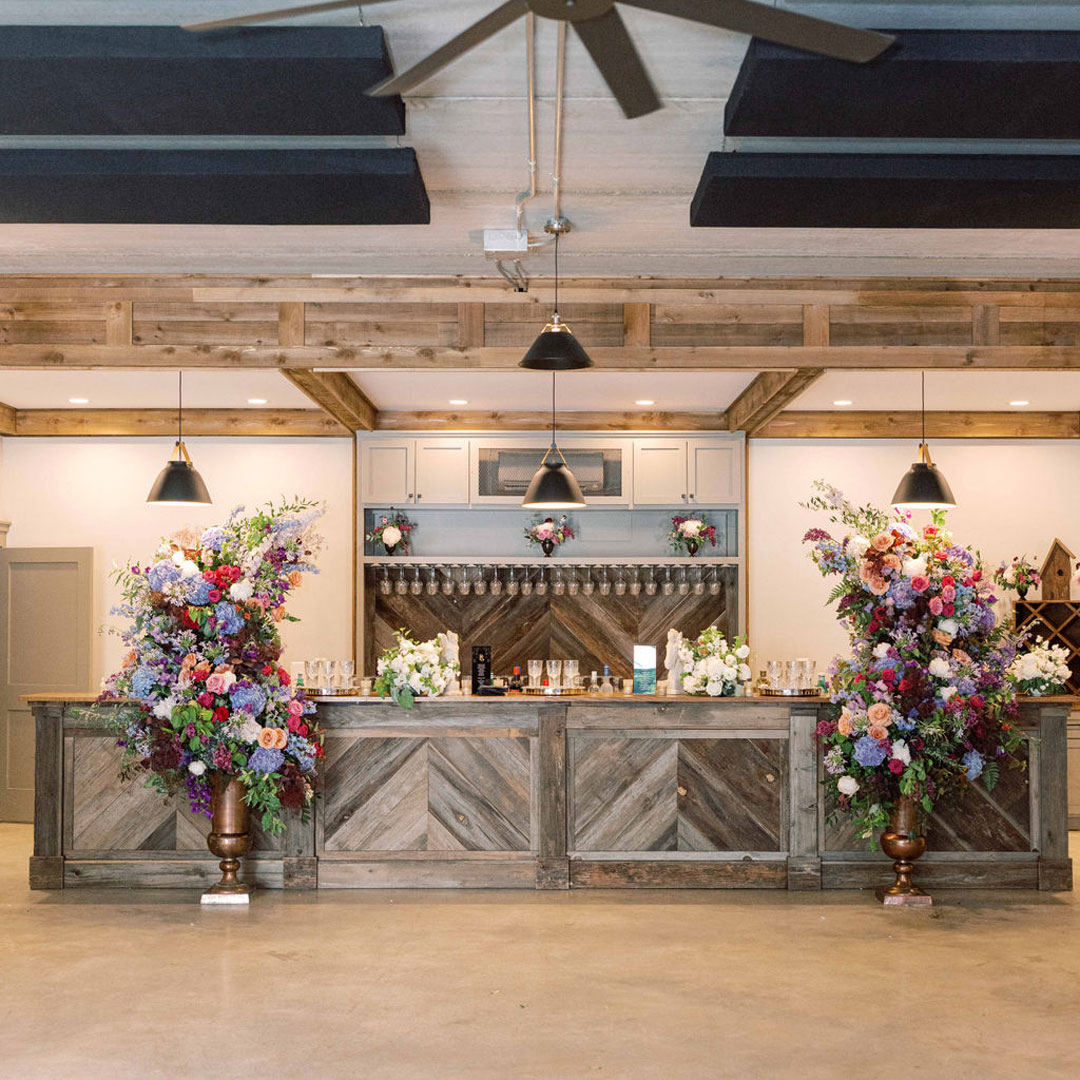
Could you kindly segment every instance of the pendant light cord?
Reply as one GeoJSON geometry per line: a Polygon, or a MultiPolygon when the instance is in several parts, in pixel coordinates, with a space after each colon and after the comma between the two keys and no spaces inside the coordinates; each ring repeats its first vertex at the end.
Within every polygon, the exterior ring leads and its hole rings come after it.
{"type": "Polygon", "coordinates": [[[183,392],[182,387],[182,371],[178,371],[178,445],[182,445],[183,441],[182,434],[182,416],[183,400],[182,396],[183,392]]]}
{"type": "Polygon", "coordinates": [[[925,396],[925,370],[921,372],[921,419],[922,437],[921,442],[924,447],[926,443],[926,419],[925,396]]]}
{"type": "Polygon", "coordinates": [[[552,448],[556,448],[556,374],[553,370],[552,378],[552,448]]]}
{"type": "Polygon", "coordinates": [[[559,264],[558,260],[559,246],[559,232],[555,232],[555,239],[554,255],[555,263],[554,303],[554,309],[555,321],[558,322],[558,297],[559,275],[559,264]]]}

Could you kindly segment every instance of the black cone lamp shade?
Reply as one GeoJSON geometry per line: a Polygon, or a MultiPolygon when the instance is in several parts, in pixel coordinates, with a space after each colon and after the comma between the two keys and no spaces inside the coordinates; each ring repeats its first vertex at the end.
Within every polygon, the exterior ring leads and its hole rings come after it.
{"type": "MultiPolygon", "coordinates": [[[[582,508],[586,503],[576,478],[563,460],[549,461],[546,456],[540,467],[534,475],[523,500],[522,507],[537,510],[558,510],[582,508]]],[[[558,452],[554,444],[552,449],[558,452]]]]}
{"type": "Polygon", "coordinates": [[[180,372],[178,382],[178,436],[174,447],[175,459],[169,461],[157,477],[147,497],[146,502],[163,505],[211,504],[212,501],[202,477],[194,467],[182,438],[182,372],[180,372]]]}
{"type": "Polygon", "coordinates": [[[533,370],[554,371],[575,370],[594,366],[592,361],[568,326],[560,321],[556,312],[552,322],[548,324],[534,342],[518,365],[524,368],[533,370]]]}
{"type": "Polygon", "coordinates": [[[914,463],[902,478],[891,503],[898,508],[914,510],[921,509],[938,509],[956,506],[956,502],[947,480],[930,459],[928,447],[923,442],[920,446],[921,460],[914,463]]]}

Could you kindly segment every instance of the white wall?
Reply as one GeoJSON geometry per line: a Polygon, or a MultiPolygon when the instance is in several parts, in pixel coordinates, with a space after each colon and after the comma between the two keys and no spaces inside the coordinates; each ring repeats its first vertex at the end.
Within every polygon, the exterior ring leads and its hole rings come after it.
{"type": "MultiPolygon", "coordinates": [[[[319,560],[320,574],[307,577],[288,608],[302,622],[281,624],[287,660],[314,656],[347,657],[351,655],[353,598],[352,445],[349,439],[192,439],[187,445],[215,503],[211,506],[190,508],[148,505],[145,500],[151,484],[171,453],[171,439],[58,439],[10,438],[3,440],[3,467],[0,485],[0,519],[10,520],[9,547],[66,546],[94,548],[94,627],[118,623],[107,614],[119,597],[109,577],[112,567],[131,558],[146,562],[160,537],[188,525],[205,527],[224,519],[235,505],[242,503],[251,508],[267,500],[296,495],[325,500],[328,510],[319,527],[326,543],[319,560]]],[[[121,654],[118,638],[100,633],[95,640],[93,672],[94,689],[102,675],[117,668],[121,654]]]]}
{"type": "MultiPolygon", "coordinates": [[[[913,441],[872,440],[753,440],[749,445],[749,625],[756,666],[768,658],[814,657],[820,666],[847,647],[847,638],[825,602],[831,587],[808,558],[801,537],[810,526],[831,527],[825,515],[811,513],[797,505],[809,497],[813,479],[823,479],[839,488],[856,504],[872,501],[886,507],[901,477],[915,457],[916,445],[913,441]]],[[[938,440],[931,443],[932,456],[948,480],[959,505],[948,516],[958,542],[980,549],[985,565],[992,570],[1003,559],[1026,553],[1039,567],[1056,537],[1080,555],[1080,506],[1076,482],[1080,457],[1080,445],[1071,441],[1026,441],[938,440]]],[[[928,522],[928,513],[918,512],[915,523],[928,522]]]]}

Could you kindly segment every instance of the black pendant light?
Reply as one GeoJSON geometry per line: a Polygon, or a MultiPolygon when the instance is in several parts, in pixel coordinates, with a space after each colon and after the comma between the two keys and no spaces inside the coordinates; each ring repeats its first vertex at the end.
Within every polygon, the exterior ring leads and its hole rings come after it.
{"type": "Polygon", "coordinates": [[[925,401],[925,371],[922,375],[922,437],[919,448],[919,458],[902,478],[891,503],[898,508],[911,510],[948,508],[957,505],[947,480],[932,461],[926,440],[925,401]]]}
{"type": "Polygon", "coordinates": [[[212,502],[203,479],[193,465],[182,438],[182,372],[179,372],[178,417],[178,435],[174,449],[175,459],[169,461],[159,474],[152,487],[146,501],[162,505],[208,504],[212,502]]]}
{"type": "Polygon", "coordinates": [[[592,361],[567,325],[561,322],[558,310],[558,247],[561,228],[555,232],[555,291],[553,316],[519,363],[521,367],[533,370],[555,371],[580,369],[594,366],[592,361]]]}
{"type": "Polygon", "coordinates": [[[586,503],[578,483],[557,445],[556,436],[556,404],[555,389],[556,374],[552,370],[552,441],[529,485],[522,503],[523,508],[538,510],[565,510],[585,507],[586,503]]]}

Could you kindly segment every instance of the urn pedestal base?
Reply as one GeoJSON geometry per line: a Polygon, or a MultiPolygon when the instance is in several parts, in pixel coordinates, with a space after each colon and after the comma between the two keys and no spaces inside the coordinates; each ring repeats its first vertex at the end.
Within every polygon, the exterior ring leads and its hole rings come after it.
{"type": "Polygon", "coordinates": [[[252,841],[249,829],[249,809],[244,799],[245,787],[237,778],[223,773],[216,772],[211,775],[212,809],[212,828],[207,840],[210,851],[220,859],[221,879],[202,895],[201,904],[247,904],[250,899],[250,887],[236,877],[241,865],[240,859],[250,851],[252,841]]]}
{"type": "Polygon", "coordinates": [[[913,861],[925,853],[926,837],[919,834],[917,828],[918,815],[916,806],[911,797],[900,797],[892,809],[889,828],[881,837],[881,846],[884,853],[894,859],[895,880],[891,885],[878,887],[875,891],[876,898],[886,906],[908,906],[923,907],[932,905],[932,898],[912,883],[911,876],[914,869],[913,861]]]}

